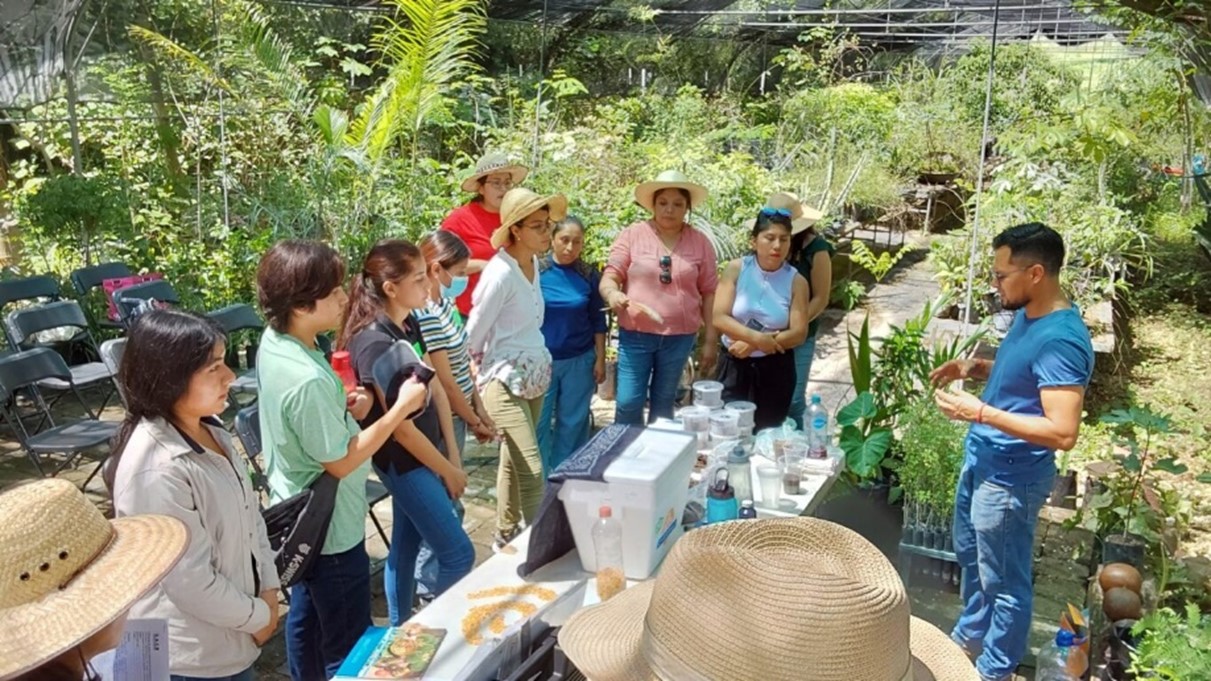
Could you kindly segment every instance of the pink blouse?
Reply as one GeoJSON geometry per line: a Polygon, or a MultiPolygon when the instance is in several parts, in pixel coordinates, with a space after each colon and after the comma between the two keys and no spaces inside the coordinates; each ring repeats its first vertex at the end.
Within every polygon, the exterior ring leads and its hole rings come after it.
{"type": "Polygon", "coordinates": [[[624,310],[619,313],[619,325],[626,330],[665,335],[695,334],[703,324],[701,308],[703,297],[714,294],[718,283],[717,258],[712,245],[705,235],[686,224],[671,255],[671,282],[665,285],[660,282],[662,256],[669,255],[656,230],[648,221],[633,224],[621,232],[612,246],[604,274],[613,274],[621,283],[626,294],[631,300],[649,306],[663,318],[664,324],[659,324],[645,315],[624,310]]]}

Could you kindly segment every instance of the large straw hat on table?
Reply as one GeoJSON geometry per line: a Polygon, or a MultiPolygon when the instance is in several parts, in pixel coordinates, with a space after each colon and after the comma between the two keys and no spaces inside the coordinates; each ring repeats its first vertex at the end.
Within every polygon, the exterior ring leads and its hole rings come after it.
{"type": "Polygon", "coordinates": [[[502,173],[509,173],[514,185],[519,184],[524,180],[528,173],[528,167],[510,161],[507,155],[500,153],[489,153],[480,158],[473,173],[462,182],[461,189],[465,192],[474,193],[478,191],[480,180],[490,175],[502,173]]]}
{"type": "Polygon", "coordinates": [[[567,214],[567,199],[563,194],[541,195],[525,188],[515,187],[507,192],[502,200],[500,212],[501,226],[492,233],[490,240],[492,247],[499,249],[509,242],[510,227],[519,223],[533,213],[545,207],[549,212],[548,219],[555,222],[563,220],[567,214]]]}
{"type": "Polygon", "coordinates": [[[699,207],[709,199],[709,193],[704,186],[693,182],[684,174],[675,170],[666,170],[658,175],[655,180],[639,184],[636,188],[634,194],[636,203],[650,212],[654,212],[653,203],[655,194],[664,189],[683,189],[689,193],[691,209],[699,207]]]}
{"type": "Polygon", "coordinates": [[[880,551],[855,532],[836,524],[811,518],[730,521],[693,531],[677,541],[655,578],[626,590],[604,603],[576,612],[559,633],[559,643],[572,662],[592,681],[978,681],[978,674],[959,646],[936,627],[911,616],[908,595],[896,571],[880,551]]]}
{"type": "Polygon", "coordinates": [[[84,642],[124,613],[131,605],[154,587],[175,565],[187,544],[188,530],[179,520],[167,516],[141,515],[109,521],[70,481],[48,479],[16,486],[0,495],[0,680],[33,669],[84,642]]]}
{"type": "MultiPolygon", "coordinates": [[[[802,202],[793,192],[775,192],[767,197],[764,207],[788,211],[790,215],[792,235],[802,232],[814,225],[823,215],[819,210],[802,202]]],[[[746,225],[750,230],[755,226],[757,218],[753,218],[746,225]]]]}

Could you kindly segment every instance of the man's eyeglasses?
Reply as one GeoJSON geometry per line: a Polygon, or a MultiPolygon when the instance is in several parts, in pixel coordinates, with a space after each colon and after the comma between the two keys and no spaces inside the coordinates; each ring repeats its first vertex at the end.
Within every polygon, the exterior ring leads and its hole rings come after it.
{"type": "Polygon", "coordinates": [[[667,285],[672,283],[671,264],[672,264],[671,257],[668,255],[660,256],[659,263],[661,271],[659,276],[659,280],[661,284],[667,285]]]}
{"type": "Polygon", "coordinates": [[[996,283],[1001,283],[1007,278],[1016,273],[1026,271],[1029,267],[1025,268],[1019,268],[1006,273],[993,272],[992,277],[996,283]]]}

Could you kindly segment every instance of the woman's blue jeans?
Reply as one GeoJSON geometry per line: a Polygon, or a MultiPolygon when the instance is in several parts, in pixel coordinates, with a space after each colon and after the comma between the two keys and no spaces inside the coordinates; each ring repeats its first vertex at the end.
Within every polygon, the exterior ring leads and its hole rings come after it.
{"type": "Polygon", "coordinates": [[[696,338],[695,334],[663,335],[631,331],[621,329],[619,335],[615,423],[630,425],[644,425],[644,404],[649,402],[648,423],[660,417],[672,418],[674,405],[680,380],[696,338]]]}
{"type": "Polygon", "coordinates": [[[804,430],[804,423],[807,404],[805,393],[814,357],[817,337],[812,336],[793,350],[795,363],[796,381],[788,414],[794,421],[798,430],[804,430]]]}
{"type": "Polygon", "coordinates": [[[595,350],[591,350],[576,357],[553,361],[551,384],[545,397],[537,426],[538,443],[543,462],[543,469],[548,475],[561,463],[587,441],[590,428],[590,403],[596,388],[593,372],[596,355],[595,350]]]}
{"type": "Polygon", "coordinates": [[[1033,545],[1038,515],[1053,486],[1054,477],[1028,484],[1003,485],[981,477],[969,461],[962,469],[957,489],[953,531],[954,548],[962,573],[961,595],[963,610],[950,636],[969,652],[979,652],[975,667],[984,679],[1009,679],[1025,654],[1031,625],[1033,598],[1033,545]]]}
{"type": "Polygon", "coordinates": [[[388,472],[375,467],[380,479],[391,492],[393,515],[391,545],[384,570],[384,583],[388,604],[389,619],[392,626],[399,626],[411,616],[417,560],[422,540],[431,546],[439,566],[433,595],[439,595],[472,570],[475,556],[472,544],[453,510],[453,502],[440,478],[428,468],[420,467],[399,475],[393,467],[388,472]]]}
{"type": "Polygon", "coordinates": [[[370,562],[363,542],[342,553],[321,555],[313,564],[304,578],[290,589],[290,605],[286,623],[286,639],[288,663],[292,679],[319,679],[332,678],[357,642],[371,624],[370,562]]]}

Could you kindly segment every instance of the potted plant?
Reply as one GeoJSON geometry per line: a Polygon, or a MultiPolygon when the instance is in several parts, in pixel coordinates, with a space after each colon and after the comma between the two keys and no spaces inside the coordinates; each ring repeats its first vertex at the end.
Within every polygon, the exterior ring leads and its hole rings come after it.
{"type": "Polygon", "coordinates": [[[904,495],[905,511],[904,525],[906,534],[902,542],[921,547],[950,552],[952,548],[950,530],[959,473],[963,462],[966,428],[961,424],[950,420],[938,410],[931,397],[927,394],[918,397],[905,408],[898,422],[898,446],[903,455],[895,464],[899,487],[895,489],[904,495]]]}

